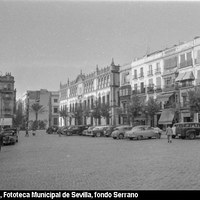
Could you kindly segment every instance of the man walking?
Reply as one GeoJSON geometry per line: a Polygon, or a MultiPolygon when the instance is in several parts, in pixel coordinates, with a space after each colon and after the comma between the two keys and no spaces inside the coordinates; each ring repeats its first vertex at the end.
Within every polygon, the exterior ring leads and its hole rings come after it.
{"type": "Polygon", "coordinates": [[[172,143],[172,139],[173,131],[170,125],[169,124],[166,130],[166,134],[168,139],[168,143],[172,143]]]}

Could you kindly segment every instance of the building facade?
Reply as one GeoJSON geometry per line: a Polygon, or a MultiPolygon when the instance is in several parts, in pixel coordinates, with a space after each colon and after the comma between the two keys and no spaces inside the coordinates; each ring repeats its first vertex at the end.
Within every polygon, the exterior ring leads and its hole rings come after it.
{"type": "Polygon", "coordinates": [[[115,124],[119,124],[119,119],[117,109],[119,102],[119,65],[115,65],[113,59],[110,66],[101,69],[97,66],[95,71],[87,75],[80,73],[75,80],[71,81],[68,80],[66,84],[60,84],[60,110],[65,109],[68,114],[66,122],[63,117],[60,117],[59,122],[60,126],[68,125],[83,124],[88,124],[92,125],[96,124],[98,125],[115,124]],[[104,104],[108,104],[110,107],[110,117],[104,118],[103,117],[96,119],[92,116],[93,108],[97,101],[100,105],[104,104]],[[89,115],[81,117],[81,121],[77,121],[74,114],[80,106],[83,110],[87,108],[89,111],[89,115]]]}
{"type": "Polygon", "coordinates": [[[50,119],[49,120],[50,126],[58,126],[59,124],[59,91],[51,91],[50,94],[51,92],[50,109],[50,116],[49,114],[50,119]]]}
{"type": "Polygon", "coordinates": [[[146,101],[151,97],[158,100],[160,103],[160,112],[157,113],[155,117],[155,125],[160,124],[167,124],[176,122],[181,121],[192,121],[188,103],[188,91],[197,87],[200,83],[200,39],[198,36],[194,40],[176,45],[170,48],[154,52],[132,62],[131,67],[131,83],[132,93],[142,97],[146,101]]]}
{"type": "Polygon", "coordinates": [[[50,126],[57,125],[58,125],[59,112],[58,107],[59,109],[59,100],[58,102],[59,96],[59,92],[55,91],[51,92],[45,89],[40,89],[42,90],[33,91],[29,90],[25,93],[21,99],[23,112],[23,116],[25,117],[26,124],[29,128],[30,129],[31,128],[33,123],[36,119],[36,113],[33,108],[32,110],[32,105],[37,103],[42,106],[42,108],[38,113],[37,119],[39,128],[44,129],[50,126]]]}
{"type": "Polygon", "coordinates": [[[14,82],[15,84],[14,77],[10,74],[12,73],[7,73],[3,76],[0,76],[0,113],[0,125],[1,127],[6,126],[13,126],[13,120],[15,116],[16,100],[16,90],[14,87],[14,82]]]}

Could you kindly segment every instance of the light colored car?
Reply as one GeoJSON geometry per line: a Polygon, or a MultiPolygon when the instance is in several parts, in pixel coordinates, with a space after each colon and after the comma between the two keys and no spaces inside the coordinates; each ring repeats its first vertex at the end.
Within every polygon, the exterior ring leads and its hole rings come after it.
{"type": "Polygon", "coordinates": [[[132,128],[132,126],[130,126],[126,125],[128,126],[124,125],[123,126],[119,126],[115,128],[111,135],[112,138],[113,136],[113,139],[123,139],[124,137],[125,132],[131,130],[132,128]]]}
{"type": "Polygon", "coordinates": [[[84,136],[86,136],[90,134],[89,132],[93,131],[91,130],[95,128],[95,126],[90,126],[88,129],[83,131],[82,134],[84,136]]]}
{"type": "Polygon", "coordinates": [[[96,126],[90,131],[88,131],[87,135],[89,135],[93,137],[100,137],[104,135],[104,130],[109,126],[96,126]]]}
{"type": "Polygon", "coordinates": [[[159,132],[152,127],[145,125],[139,125],[141,126],[136,126],[131,129],[131,130],[126,132],[125,134],[125,138],[129,138],[130,140],[134,139],[134,138],[139,140],[145,138],[159,138],[160,140],[161,134],[159,132]]]}

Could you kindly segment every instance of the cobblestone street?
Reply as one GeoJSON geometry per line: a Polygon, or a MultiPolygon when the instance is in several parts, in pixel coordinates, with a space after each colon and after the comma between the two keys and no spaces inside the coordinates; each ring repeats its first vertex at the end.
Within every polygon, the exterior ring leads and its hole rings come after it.
{"type": "Polygon", "coordinates": [[[68,136],[48,135],[43,131],[39,131],[36,136],[24,137],[25,133],[21,132],[19,137],[19,141],[16,145],[3,146],[0,156],[0,167],[1,175],[0,188],[4,190],[40,190],[51,190],[55,189],[76,190],[123,190],[121,189],[130,190],[164,190],[173,189],[180,190],[191,189],[198,190],[200,187],[200,156],[199,151],[200,139],[192,140],[188,140],[174,139],[171,144],[167,143],[167,138],[163,135],[161,139],[154,139],[137,141],[123,140],[114,140],[111,138],[95,138],[84,136],[68,136]]]}

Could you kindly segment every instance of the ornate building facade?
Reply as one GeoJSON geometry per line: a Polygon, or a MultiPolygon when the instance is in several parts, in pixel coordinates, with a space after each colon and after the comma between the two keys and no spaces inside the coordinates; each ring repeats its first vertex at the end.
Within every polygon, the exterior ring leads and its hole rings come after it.
{"type": "Polygon", "coordinates": [[[132,94],[136,94],[141,97],[146,101],[151,97],[158,100],[160,103],[160,110],[155,117],[155,121],[157,126],[157,123],[162,124],[173,123],[179,121],[192,121],[191,116],[188,104],[188,91],[200,85],[200,38],[196,37],[191,41],[172,46],[173,47],[158,51],[154,52],[132,62],[131,67],[131,82],[132,94]],[[176,116],[175,109],[178,113],[176,116]]]}
{"type": "MultiPolygon", "coordinates": [[[[95,71],[87,75],[80,73],[75,80],[71,81],[68,80],[66,84],[60,84],[60,110],[64,109],[68,112],[67,123],[66,125],[72,125],[79,124],[73,116],[73,114],[79,106],[80,107],[85,108],[89,108],[89,112],[91,113],[93,112],[92,108],[96,101],[100,104],[108,103],[110,107],[110,118],[99,118],[97,122],[98,125],[113,124],[119,124],[119,117],[117,113],[117,109],[119,102],[119,65],[115,65],[113,59],[110,66],[101,69],[97,66],[95,71]]],[[[94,119],[92,115],[88,116],[83,116],[80,123],[83,124],[88,124],[92,125],[95,124],[94,119]]],[[[65,125],[64,119],[60,116],[59,123],[60,127],[65,125]]]]}
{"type": "Polygon", "coordinates": [[[15,84],[14,77],[10,74],[12,73],[7,73],[3,76],[0,76],[0,113],[0,126],[12,126],[13,124],[13,120],[15,115],[16,99],[16,90],[14,87],[14,82],[15,84]]]}

